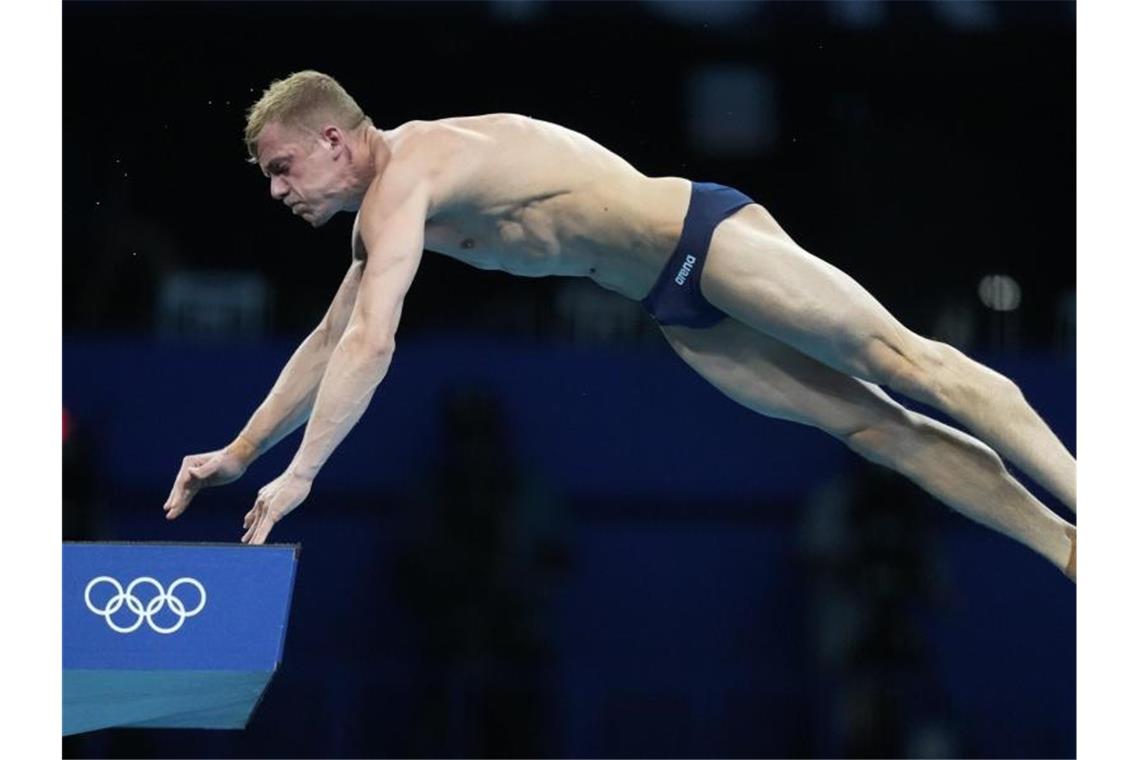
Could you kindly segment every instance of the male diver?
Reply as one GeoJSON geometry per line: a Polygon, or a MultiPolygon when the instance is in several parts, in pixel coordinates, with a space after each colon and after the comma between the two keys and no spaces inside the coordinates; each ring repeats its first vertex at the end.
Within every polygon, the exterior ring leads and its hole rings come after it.
{"type": "Polygon", "coordinates": [[[680,358],[727,396],[757,413],[816,426],[871,461],[896,470],[957,511],[1034,549],[1076,581],[1076,529],[1037,500],[1006,471],[1003,456],[1076,511],[1076,460],[1026,401],[1015,383],[952,348],[908,330],[849,275],[802,249],[763,207],[733,188],[674,177],[649,177],[591,139],[558,125],[510,113],[412,122],[380,131],[333,77],[306,70],[272,84],[250,110],[244,135],[250,155],[269,179],[270,195],[316,228],[341,211],[356,212],[348,271],[323,319],[290,358],[268,396],[234,440],[222,449],[185,457],[165,507],[168,520],[181,515],[199,489],[238,479],[251,461],[303,424],[303,440],[287,470],[262,488],[244,521],[243,543],[263,544],[275,524],[304,501],[318,472],[367,407],[392,360],[402,304],[426,248],[484,269],[530,276],[583,276],[646,307],[680,358]],[[903,407],[887,395],[880,385],[941,410],[970,434],[903,407]]]}

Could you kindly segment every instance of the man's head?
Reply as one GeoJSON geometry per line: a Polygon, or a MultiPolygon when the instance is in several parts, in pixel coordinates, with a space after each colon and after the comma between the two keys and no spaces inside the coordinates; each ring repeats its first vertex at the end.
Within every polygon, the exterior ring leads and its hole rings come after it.
{"type": "Polygon", "coordinates": [[[270,192],[274,199],[283,201],[297,214],[314,226],[319,226],[340,210],[354,208],[371,178],[369,134],[371,121],[351,96],[330,76],[312,70],[295,73],[283,80],[274,81],[248,113],[244,139],[251,158],[270,179],[270,192]]]}

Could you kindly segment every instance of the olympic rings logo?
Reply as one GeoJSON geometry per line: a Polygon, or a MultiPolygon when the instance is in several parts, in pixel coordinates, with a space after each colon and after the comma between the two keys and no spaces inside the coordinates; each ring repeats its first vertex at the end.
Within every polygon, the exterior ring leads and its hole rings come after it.
{"type": "Polygon", "coordinates": [[[128,634],[138,629],[144,621],[158,634],[170,634],[180,629],[187,618],[197,615],[206,605],[206,592],[202,584],[196,579],[185,577],[175,580],[167,591],[157,579],[149,577],[140,577],[131,582],[125,590],[117,580],[109,576],[99,576],[88,582],[85,591],[85,602],[90,611],[104,618],[111,629],[122,634],[128,634]],[[101,609],[92,604],[91,593],[93,588],[100,583],[109,583],[116,592],[101,609]],[[184,602],[175,595],[175,590],[181,585],[190,585],[197,589],[201,601],[191,610],[187,610],[184,602]],[[111,617],[124,605],[139,618],[132,625],[120,626],[111,617]],[[155,622],[154,616],[167,606],[177,618],[177,622],[169,626],[161,626],[155,622]],[[148,585],[157,589],[157,594],[145,605],[133,592],[141,585],[148,585]]]}

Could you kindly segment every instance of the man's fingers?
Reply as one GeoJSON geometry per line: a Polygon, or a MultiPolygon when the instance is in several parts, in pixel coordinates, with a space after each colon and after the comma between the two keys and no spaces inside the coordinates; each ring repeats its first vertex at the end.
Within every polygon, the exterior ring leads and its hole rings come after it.
{"type": "Polygon", "coordinates": [[[241,538],[241,543],[247,543],[253,534],[257,523],[256,517],[251,523],[241,538]]]}
{"type": "Polygon", "coordinates": [[[242,538],[242,543],[254,545],[263,543],[277,520],[265,501],[260,500],[255,509],[256,514],[252,523],[242,538]]]}
{"type": "Polygon", "coordinates": [[[248,543],[254,534],[259,523],[265,511],[260,498],[252,510],[246,516],[244,527],[248,528],[240,541],[243,543],[248,543]]]}
{"type": "Polygon", "coordinates": [[[241,544],[264,544],[278,520],[293,509],[304,497],[304,493],[299,493],[293,488],[285,489],[284,486],[290,482],[283,476],[263,487],[259,492],[253,508],[246,514],[243,520],[244,533],[241,538],[241,544]]]}
{"type": "Polygon", "coordinates": [[[262,510],[258,514],[254,522],[247,531],[242,539],[242,543],[252,544],[259,543],[258,538],[260,535],[264,541],[264,535],[268,530],[265,526],[272,523],[266,511],[262,510]]]}
{"type": "Polygon", "coordinates": [[[167,512],[176,511],[180,512],[185,498],[185,486],[188,479],[188,474],[185,470],[181,470],[176,478],[164,507],[167,512]]]}
{"type": "Polygon", "coordinates": [[[197,493],[207,484],[207,480],[214,475],[218,467],[217,459],[205,460],[186,458],[164,507],[171,519],[182,512],[197,493]]]}
{"type": "Polygon", "coordinates": [[[184,460],[180,468],[172,487],[164,508],[169,509],[175,506],[179,501],[182,489],[188,478],[189,463],[184,460]]]}
{"type": "Polygon", "coordinates": [[[176,476],[176,479],[164,504],[163,507],[165,510],[169,510],[173,504],[175,497],[175,493],[177,486],[177,482],[178,480],[176,476]]]}
{"type": "Polygon", "coordinates": [[[180,511],[184,511],[190,502],[202,487],[199,481],[191,479],[184,485],[179,505],[180,511]]]}
{"type": "Polygon", "coordinates": [[[167,519],[174,519],[182,513],[199,490],[208,485],[210,481],[217,473],[221,464],[221,457],[215,452],[193,455],[183,458],[179,471],[168,497],[163,506],[167,519]]]}
{"type": "Polygon", "coordinates": [[[252,545],[260,545],[264,543],[273,527],[276,521],[270,516],[267,509],[258,525],[253,537],[250,542],[252,545]]]}
{"type": "Polygon", "coordinates": [[[245,516],[243,520],[243,528],[250,528],[257,516],[264,506],[265,503],[263,498],[259,496],[255,501],[254,505],[245,516]]]}

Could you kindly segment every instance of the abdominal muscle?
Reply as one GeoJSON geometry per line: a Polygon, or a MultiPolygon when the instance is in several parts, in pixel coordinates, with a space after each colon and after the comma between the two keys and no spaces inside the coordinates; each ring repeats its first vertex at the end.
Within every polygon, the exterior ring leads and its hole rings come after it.
{"type": "Polygon", "coordinates": [[[690,194],[690,181],[675,177],[652,178],[645,176],[615,154],[576,132],[548,123],[510,114],[431,121],[423,134],[451,156],[441,156],[440,184],[443,201],[434,209],[425,225],[425,248],[483,269],[500,270],[523,276],[587,276],[604,287],[640,301],[648,292],[679,238],[690,194]]]}

